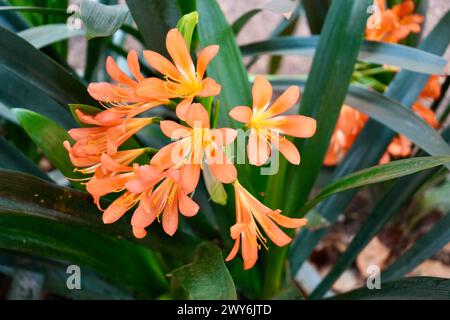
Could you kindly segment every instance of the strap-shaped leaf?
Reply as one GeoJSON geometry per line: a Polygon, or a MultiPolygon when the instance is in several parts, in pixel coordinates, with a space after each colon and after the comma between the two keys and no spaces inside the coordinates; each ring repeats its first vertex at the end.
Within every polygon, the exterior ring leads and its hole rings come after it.
{"type": "Polygon", "coordinates": [[[126,221],[116,223],[112,225],[104,225],[101,221],[101,212],[97,209],[89,195],[72,189],[61,187],[22,173],[0,170],[0,212],[13,215],[26,216],[55,221],[61,224],[66,224],[90,230],[95,233],[108,235],[118,238],[124,238],[138,243],[177,259],[187,261],[198,244],[198,240],[179,231],[171,238],[161,231],[161,227],[155,222],[155,226],[149,227],[149,236],[141,240],[135,239],[131,232],[131,228],[126,221]]]}
{"type": "Polygon", "coordinates": [[[42,179],[50,181],[49,177],[43,172],[30,160],[16,148],[7,141],[2,137],[0,135],[0,151],[1,149],[0,158],[0,168],[18,171],[34,175],[42,179]]]}
{"type": "Polygon", "coordinates": [[[180,9],[176,0],[125,0],[133,18],[136,23],[144,41],[146,48],[157,52],[166,56],[168,56],[165,44],[166,34],[171,28],[175,28],[181,15],[180,9]]]}
{"type": "Polygon", "coordinates": [[[373,290],[365,288],[358,289],[332,298],[332,299],[347,300],[446,300],[450,299],[450,280],[446,279],[430,277],[412,277],[383,284],[379,290],[373,290]]]}
{"type": "Polygon", "coordinates": [[[347,190],[385,181],[390,180],[445,164],[450,162],[450,156],[436,156],[432,157],[418,157],[394,161],[355,172],[332,182],[324,188],[301,209],[304,214],[315,206],[319,202],[333,194],[347,190]]]}
{"type": "MultiPolygon", "coordinates": [[[[83,178],[82,174],[75,172],[74,167],[71,162],[67,151],[63,145],[64,140],[72,141],[66,130],[47,118],[35,112],[25,109],[13,109],[14,113],[21,126],[37,146],[42,149],[43,152],[50,162],[67,177],[73,179],[78,179],[83,178]]],[[[74,185],[82,189],[85,189],[79,184],[74,182],[74,185]]]]}
{"type": "MultiPolygon", "coordinates": [[[[45,93],[50,97],[62,105],[79,101],[95,105],[95,101],[88,94],[84,85],[75,74],[72,74],[20,37],[0,27],[0,65],[6,68],[13,74],[17,75],[45,93]]],[[[64,112],[62,107],[61,112],[64,112]]]]}
{"type": "Polygon", "coordinates": [[[39,49],[51,44],[62,40],[66,40],[70,38],[80,36],[84,36],[85,32],[83,29],[78,29],[72,30],[67,27],[67,24],[49,24],[35,27],[27,29],[18,33],[17,34],[24,39],[30,43],[36,48],[39,49]]]}
{"type": "MultiPolygon", "coordinates": [[[[430,74],[442,74],[446,73],[445,68],[448,62],[445,58],[414,48],[402,45],[364,40],[358,54],[358,59],[364,61],[381,64],[385,64],[399,67],[403,69],[430,74]]],[[[315,54],[315,50],[320,38],[319,36],[302,37],[292,36],[286,36],[249,44],[241,47],[241,51],[244,56],[250,56],[263,54],[280,55],[295,55],[312,56],[315,54]]]]}

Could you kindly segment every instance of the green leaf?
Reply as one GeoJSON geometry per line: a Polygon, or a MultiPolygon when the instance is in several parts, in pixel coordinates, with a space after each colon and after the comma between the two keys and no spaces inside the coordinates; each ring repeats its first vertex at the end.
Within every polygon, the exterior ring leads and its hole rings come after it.
{"type": "Polygon", "coordinates": [[[341,300],[446,300],[450,299],[450,280],[446,279],[430,277],[412,277],[383,284],[379,290],[375,289],[371,290],[366,288],[358,289],[332,298],[332,299],[341,300]]]}
{"type": "MultiPolygon", "coordinates": [[[[358,54],[358,60],[381,64],[385,64],[399,67],[403,69],[430,74],[446,74],[445,68],[447,64],[447,60],[437,55],[414,48],[396,44],[370,41],[364,40],[358,54]]],[[[302,37],[292,36],[285,36],[248,44],[241,47],[241,51],[244,56],[249,56],[265,54],[278,55],[292,55],[313,56],[320,38],[319,36],[302,37]]]]}
{"type": "Polygon", "coordinates": [[[198,22],[198,12],[194,11],[181,17],[177,24],[177,28],[183,36],[188,48],[190,48],[194,30],[198,22]]]}
{"type": "Polygon", "coordinates": [[[257,14],[263,10],[258,8],[257,9],[253,9],[248,11],[235,20],[231,26],[234,34],[237,36],[245,25],[257,14]]]}
{"type": "Polygon", "coordinates": [[[67,263],[54,261],[33,256],[21,254],[17,252],[12,252],[0,250],[0,272],[12,278],[14,276],[16,269],[23,269],[40,274],[45,275],[45,281],[43,289],[44,292],[70,299],[89,300],[128,300],[133,299],[131,293],[108,282],[100,275],[98,275],[83,268],[82,273],[82,290],[72,290],[68,289],[66,284],[68,276],[67,269],[67,263]]]}
{"type": "Polygon", "coordinates": [[[171,272],[171,288],[176,297],[185,299],[196,300],[233,300],[237,299],[236,293],[233,281],[224,263],[221,251],[218,247],[211,243],[202,243],[195,252],[192,263],[176,269],[171,272]]]}
{"type": "MultiPolygon", "coordinates": [[[[369,120],[350,149],[343,161],[335,170],[333,174],[333,180],[357,170],[376,164],[384,153],[387,147],[395,135],[395,132],[385,127],[381,124],[373,120],[369,120]]],[[[417,98],[428,80],[428,76],[423,74],[419,74],[409,71],[400,71],[391,83],[385,96],[398,101],[406,107],[410,107],[417,98]]],[[[327,233],[328,229],[324,228],[313,232],[306,230],[295,237],[291,252],[291,267],[293,271],[298,270],[302,263],[306,260],[322,237],[327,233]]],[[[419,49],[435,54],[443,54],[448,46],[450,41],[448,35],[448,31],[450,27],[450,12],[447,13],[430,33],[424,41],[420,44],[419,49]]],[[[339,214],[345,209],[352,199],[356,191],[352,190],[331,197],[319,205],[320,211],[324,217],[328,219],[331,223],[335,222],[339,214]]]]}
{"type": "Polygon", "coordinates": [[[72,30],[68,28],[66,24],[52,24],[48,25],[44,25],[27,29],[16,34],[18,35],[33,45],[35,48],[40,49],[44,47],[59,41],[64,40],[71,38],[80,36],[84,36],[85,32],[83,29],[76,30],[72,30]]]}
{"type": "Polygon", "coordinates": [[[199,31],[201,48],[209,45],[220,44],[220,49],[218,54],[211,62],[208,67],[208,75],[221,84],[223,89],[219,97],[221,104],[219,122],[219,127],[224,126],[230,126],[236,128],[241,127],[238,123],[230,118],[228,114],[233,107],[240,105],[251,105],[251,93],[247,75],[234,35],[231,28],[228,24],[220,8],[215,0],[198,0],[199,24],[199,31]]]}
{"type": "MultiPolygon", "coordinates": [[[[17,119],[22,127],[37,146],[42,149],[43,152],[52,164],[62,172],[64,176],[73,179],[79,179],[84,177],[83,175],[74,171],[74,167],[69,158],[67,150],[64,148],[63,143],[65,140],[72,141],[66,130],[47,118],[39,114],[29,110],[23,109],[14,109],[13,111],[17,119]]],[[[85,188],[77,184],[73,184],[81,188],[85,188]]]]}
{"type": "Polygon", "coordinates": [[[138,27],[138,28],[142,35],[146,48],[157,52],[166,56],[167,58],[168,55],[165,44],[166,36],[167,32],[176,26],[178,21],[181,17],[180,9],[176,0],[125,0],[128,6],[132,16],[138,27]]]}
{"type": "Polygon", "coordinates": [[[25,79],[19,76],[3,66],[0,66],[0,81],[6,84],[0,87],[0,94],[2,105],[0,108],[1,115],[9,120],[13,122],[17,122],[10,108],[19,107],[25,107],[41,114],[55,121],[62,126],[67,129],[74,126],[75,122],[65,107],[55,101],[44,92],[25,79]]]}
{"type": "Polygon", "coordinates": [[[43,172],[30,160],[16,148],[7,141],[2,137],[0,135],[0,150],[3,150],[0,154],[0,168],[19,171],[31,174],[45,180],[50,181],[49,177],[43,172]]]}
{"type": "Polygon", "coordinates": [[[106,234],[118,239],[125,239],[147,247],[175,259],[187,261],[198,244],[199,240],[179,231],[172,237],[167,236],[162,230],[161,226],[156,223],[148,229],[149,236],[140,240],[133,237],[129,223],[125,218],[112,225],[104,225],[101,220],[101,213],[94,204],[90,195],[71,189],[62,187],[49,183],[26,174],[10,171],[0,170],[0,212],[9,213],[15,216],[33,217],[57,222],[88,230],[93,233],[106,234]]]}
{"type": "MultiPolygon", "coordinates": [[[[302,99],[300,113],[316,119],[318,127],[315,135],[309,139],[296,142],[302,155],[302,164],[297,167],[288,167],[285,180],[285,185],[289,185],[289,193],[281,189],[276,192],[285,196],[282,202],[278,201],[287,215],[294,215],[296,209],[305,203],[318,175],[343,102],[348,89],[359,49],[361,44],[367,18],[366,9],[371,4],[370,0],[353,1],[349,0],[332,1],[317,49],[302,99]]],[[[276,248],[268,259],[265,280],[266,296],[271,296],[276,292],[282,276],[285,256],[288,248],[276,248]]]]}
{"type": "Polygon", "coordinates": [[[450,242],[450,214],[447,212],[443,218],[435,223],[435,225],[410,248],[385,270],[381,275],[381,281],[390,281],[401,277],[413,270],[421,263],[435,254],[450,242]]]}
{"type": "MultiPolygon", "coordinates": [[[[13,75],[21,78],[41,91],[60,104],[64,105],[78,101],[95,105],[95,101],[89,96],[84,85],[75,74],[71,73],[58,64],[20,37],[0,27],[0,65],[13,75]]],[[[61,112],[65,112],[62,107],[61,112]]]]}
{"type": "Polygon", "coordinates": [[[127,6],[123,4],[115,5],[106,5],[90,0],[82,0],[80,3],[80,16],[83,22],[83,26],[86,28],[86,35],[89,40],[95,37],[105,37],[114,34],[125,22],[129,13],[127,6]]]}
{"type": "Polygon", "coordinates": [[[321,190],[315,197],[302,207],[301,212],[307,212],[319,202],[333,194],[347,190],[385,181],[393,179],[445,164],[450,162],[450,156],[435,156],[433,157],[418,157],[395,161],[358,171],[334,181],[321,190]]]}
{"type": "Polygon", "coordinates": [[[331,0],[303,0],[302,3],[308,22],[309,27],[312,34],[320,34],[325,21],[326,16],[330,6],[331,0]]]}

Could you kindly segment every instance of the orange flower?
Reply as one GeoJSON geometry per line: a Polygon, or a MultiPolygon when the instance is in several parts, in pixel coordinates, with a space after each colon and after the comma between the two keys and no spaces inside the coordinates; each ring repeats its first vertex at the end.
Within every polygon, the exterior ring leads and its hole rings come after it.
{"type": "Polygon", "coordinates": [[[74,154],[71,149],[70,143],[65,140],[63,144],[69,154],[70,160],[75,167],[78,167],[74,170],[86,174],[94,174],[97,176],[106,176],[118,172],[127,171],[129,167],[127,166],[131,163],[145,152],[146,148],[135,149],[120,151],[111,156],[104,153],[99,156],[77,157],[74,154]]]}
{"type": "MultiPolygon", "coordinates": [[[[422,103],[421,100],[427,101],[431,101],[439,97],[441,93],[441,89],[438,76],[431,76],[421,93],[418,100],[412,105],[411,109],[428,124],[435,129],[439,128],[440,125],[438,120],[434,111],[422,103]]],[[[400,135],[400,136],[395,137],[388,147],[386,152],[380,161],[380,163],[386,163],[390,161],[391,156],[398,158],[406,157],[410,155],[412,150],[412,142],[404,136],[400,135]]]]}
{"type": "Polygon", "coordinates": [[[333,133],[327,153],[324,160],[324,165],[329,166],[334,166],[340,162],[346,154],[364,126],[368,118],[365,114],[347,105],[343,105],[340,112],[336,127],[333,133]]]}
{"type": "Polygon", "coordinates": [[[199,207],[188,195],[191,191],[186,189],[181,182],[182,169],[169,168],[165,173],[165,177],[164,179],[153,192],[148,199],[148,207],[146,213],[149,214],[147,222],[152,221],[162,213],[162,223],[164,231],[171,236],[176,232],[178,225],[178,212],[179,212],[186,217],[191,217],[197,214],[199,207]]]}
{"type": "MultiPolygon", "coordinates": [[[[68,131],[69,135],[77,142],[71,147],[66,143],[65,143],[70,155],[71,159],[75,159],[86,158],[88,162],[91,161],[98,160],[101,155],[106,152],[107,154],[112,155],[116,153],[119,146],[122,144],[138,131],[147,125],[153,122],[153,118],[128,118],[120,121],[116,120],[112,122],[100,122],[98,127],[75,128],[68,131]]],[[[83,121],[85,115],[81,111],[77,110],[80,120],[83,121]]]]}
{"type": "Polygon", "coordinates": [[[236,224],[230,228],[230,235],[235,240],[235,244],[225,261],[232,260],[236,256],[242,241],[241,252],[244,262],[244,269],[249,269],[253,267],[257,260],[260,243],[265,247],[267,242],[256,222],[259,224],[270,239],[278,246],[286,246],[292,239],[283,232],[276,224],[288,228],[297,228],[306,225],[308,219],[289,218],[280,214],[281,210],[272,210],[265,206],[254,197],[236,180],[233,184],[235,192],[236,218],[236,224]]]}
{"type": "Polygon", "coordinates": [[[440,97],[441,93],[440,76],[435,75],[431,75],[426,85],[422,91],[420,95],[420,98],[434,100],[440,97]]]}
{"type": "Polygon", "coordinates": [[[418,14],[414,14],[414,7],[415,9],[414,1],[410,0],[403,0],[403,2],[395,5],[390,9],[386,9],[385,1],[381,0],[374,1],[380,10],[379,15],[375,14],[369,17],[368,24],[366,31],[366,39],[376,41],[380,41],[396,43],[406,38],[411,33],[416,33],[420,32],[420,25],[423,21],[423,16],[418,14]]]}
{"type": "Polygon", "coordinates": [[[116,111],[116,112],[129,114],[132,110],[134,115],[169,101],[162,99],[148,99],[144,97],[140,97],[135,93],[139,83],[145,79],[141,73],[138,59],[138,55],[135,50],[131,50],[128,54],[127,59],[128,66],[131,73],[135,79],[133,79],[126,74],[118,67],[113,58],[109,56],[106,61],[106,71],[111,78],[119,84],[113,84],[105,82],[95,83],[89,84],[88,89],[89,93],[94,99],[112,104],[112,105],[122,107],[116,111]]]}
{"type": "Polygon", "coordinates": [[[237,173],[235,167],[222,151],[223,147],[233,142],[237,134],[235,130],[227,128],[215,129],[210,129],[209,117],[207,112],[201,104],[193,103],[189,109],[185,117],[186,123],[191,127],[186,127],[173,121],[161,121],[160,126],[163,133],[170,138],[179,140],[162,148],[151,160],[151,164],[163,169],[166,169],[180,163],[184,163],[181,179],[183,185],[190,193],[194,190],[198,183],[202,164],[208,165],[212,173],[217,179],[223,183],[231,183],[236,179],[237,173]]]}
{"type": "Polygon", "coordinates": [[[148,165],[141,166],[135,165],[134,168],[129,167],[129,172],[122,173],[107,177],[94,177],[87,185],[87,190],[94,198],[97,204],[101,196],[114,192],[126,191],[113,202],[108,207],[104,212],[102,219],[105,224],[114,223],[119,219],[128,211],[137,205],[137,207],[132,216],[131,223],[135,237],[140,238],[145,237],[146,233],[145,228],[151,224],[154,220],[154,216],[150,211],[150,204],[149,200],[154,186],[164,178],[165,174],[153,167],[148,165]]]}
{"type": "Polygon", "coordinates": [[[196,96],[203,97],[215,96],[219,94],[221,89],[220,85],[210,78],[204,78],[207,66],[217,53],[220,48],[216,45],[208,46],[201,51],[198,57],[196,69],[193,63],[188,48],[184,39],[177,29],[172,29],[167,33],[166,44],[167,50],[171,57],[174,63],[171,62],[161,55],[152,51],[144,51],[144,56],[150,66],[151,66],[163,75],[165,79],[154,78],[148,78],[141,81],[136,90],[138,96],[152,100],[159,99],[168,99],[179,98],[183,99],[178,105],[176,111],[179,118],[183,121],[189,106],[196,96]]]}
{"type": "Polygon", "coordinates": [[[289,87],[270,107],[272,95],[272,86],[263,76],[257,76],[254,83],[252,91],[253,101],[253,108],[246,106],[237,106],[230,111],[230,116],[234,119],[244,123],[251,129],[247,151],[250,163],[258,166],[262,165],[269,159],[271,151],[271,145],[280,151],[288,161],[294,164],[300,164],[300,155],[294,144],[283,136],[279,136],[279,134],[288,135],[300,138],[308,138],[314,135],[316,128],[316,122],[314,119],[300,115],[279,115],[292,107],[298,101],[300,93],[298,87],[294,86],[289,87]]]}

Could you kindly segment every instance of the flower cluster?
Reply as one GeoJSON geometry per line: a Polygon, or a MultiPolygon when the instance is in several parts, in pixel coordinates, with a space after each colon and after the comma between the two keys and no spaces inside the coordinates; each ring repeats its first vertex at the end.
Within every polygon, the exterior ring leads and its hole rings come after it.
{"type": "Polygon", "coordinates": [[[418,14],[414,14],[415,5],[413,0],[404,0],[400,3],[395,5],[391,8],[387,8],[385,0],[375,0],[375,5],[377,9],[373,15],[368,19],[368,27],[366,30],[366,36],[367,40],[379,41],[397,43],[407,37],[411,33],[417,33],[421,30],[420,25],[423,21],[423,16],[418,14]]]}
{"type": "MultiPolygon", "coordinates": [[[[142,238],[147,234],[146,228],[156,220],[161,221],[163,229],[168,235],[173,235],[178,227],[179,213],[187,218],[197,214],[200,208],[192,197],[200,178],[201,170],[206,170],[221,183],[234,185],[237,223],[230,228],[230,236],[236,242],[227,260],[234,258],[240,247],[245,269],[251,268],[256,262],[261,244],[265,247],[267,241],[260,228],[277,246],[284,246],[292,240],[278,227],[297,228],[306,225],[306,219],[289,218],[282,215],[280,210],[269,209],[247,191],[237,179],[237,171],[232,161],[228,158],[225,147],[234,142],[238,132],[230,128],[212,128],[210,122],[211,114],[203,104],[206,97],[214,97],[220,93],[221,87],[216,81],[205,76],[207,66],[220,49],[215,45],[206,47],[199,54],[195,66],[184,38],[176,28],[168,32],[166,40],[167,50],[173,62],[153,51],[144,51],[143,55],[148,64],[162,76],[145,78],[140,71],[137,51],[130,51],[127,60],[130,76],[121,70],[110,56],[106,62],[106,70],[115,83],[91,83],[88,88],[90,95],[101,103],[106,109],[96,114],[86,114],[80,109],[76,110],[76,115],[84,127],[69,130],[69,134],[75,143],[65,141],[64,145],[76,170],[88,175],[86,179],[86,189],[103,212],[103,223],[114,223],[128,211],[133,210],[131,225],[135,237],[142,238]],[[145,126],[159,123],[161,131],[174,141],[159,150],[148,163],[139,164],[137,158],[146,152],[147,148],[122,150],[121,146],[133,135],[145,126]],[[180,121],[162,120],[137,116],[149,109],[176,103],[176,114],[180,121]],[[101,198],[116,192],[119,196],[104,210],[101,205],[101,198]]],[[[308,138],[317,130],[315,120],[301,115],[280,115],[297,103],[300,94],[298,87],[290,87],[271,105],[272,87],[264,77],[257,77],[252,90],[253,106],[238,106],[231,110],[230,117],[244,123],[250,131],[247,149],[250,164],[261,166],[268,160],[272,147],[276,148],[293,164],[300,164],[300,155],[295,145],[284,136],[308,138]]]]}
{"type": "MultiPolygon", "coordinates": [[[[420,31],[420,25],[423,21],[423,16],[414,13],[415,6],[413,0],[405,0],[389,9],[384,0],[376,0],[375,3],[379,11],[374,13],[368,20],[366,31],[366,39],[369,40],[397,43],[403,40],[411,33],[416,33],[420,31]]],[[[364,126],[368,119],[367,115],[349,106],[345,105],[342,108],[324,160],[324,165],[331,166],[339,164],[346,154],[364,126]]],[[[440,127],[434,112],[426,104],[440,96],[440,85],[438,76],[431,76],[428,82],[417,100],[412,106],[412,110],[431,126],[434,128],[440,127]]],[[[403,135],[398,135],[393,140],[382,157],[379,163],[385,163],[390,161],[391,157],[397,158],[408,157],[412,151],[412,142],[403,135]]]]}

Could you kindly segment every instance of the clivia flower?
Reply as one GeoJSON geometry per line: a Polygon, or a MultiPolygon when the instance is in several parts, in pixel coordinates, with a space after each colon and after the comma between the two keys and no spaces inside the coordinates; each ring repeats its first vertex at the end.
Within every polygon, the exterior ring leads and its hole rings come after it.
{"type": "Polygon", "coordinates": [[[140,82],[136,90],[138,96],[152,100],[169,99],[179,98],[183,100],[178,105],[176,111],[178,118],[184,121],[188,109],[193,100],[196,96],[201,97],[217,96],[220,92],[221,86],[211,78],[205,77],[206,69],[209,63],[217,53],[220,47],[216,45],[212,45],[205,48],[199,53],[196,68],[194,65],[184,38],[177,29],[172,29],[167,33],[166,44],[167,50],[173,61],[173,63],[158,53],[148,50],[144,51],[144,56],[148,64],[164,76],[164,80],[154,77],[145,79],[140,82]]]}
{"type": "MultiPolygon", "coordinates": [[[[147,125],[152,123],[155,120],[152,118],[128,118],[118,121],[101,123],[96,127],[75,128],[68,131],[68,134],[75,140],[75,144],[70,148],[67,143],[65,143],[71,157],[75,159],[84,158],[99,157],[105,152],[110,155],[112,155],[116,153],[119,146],[121,145],[133,135],[147,125]]],[[[84,115],[81,111],[77,110],[77,113],[82,121],[84,115]]]]}
{"type": "MultiPolygon", "coordinates": [[[[148,206],[147,219],[146,223],[150,224],[155,218],[162,214],[162,225],[165,232],[171,236],[175,233],[178,227],[178,216],[179,212],[186,217],[191,217],[197,214],[199,207],[188,195],[192,190],[187,190],[181,182],[181,176],[183,173],[180,168],[171,168],[166,171],[164,180],[157,186],[148,199],[148,206]]],[[[141,225],[145,227],[145,223],[141,225]]]]}
{"type": "Polygon", "coordinates": [[[249,269],[253,267],[258,258],[258,250],[262,245],[267,248],[267,240],[264,236],[259,227],[260,226],[271,240],[278,246],[285,246],[293,240],[281,230],[276,224],[286,228],[299,228],[307,224],[307,218],[290,218],[280,214],[281,210],[272,210],[265,206],[254,197],[236,180],[233,184],[235,193],[236,217],[236,224],[230,228],[230,232],[231,238],[235,240],[235,244],[225,261],[231,261],[236,255],[240,246],[242,255],[244,262],[244,269],[249,269]]]}
{"type": "Polygon", "coordinates": [[[339,117],[328,148],[324,161],[324,165],[329,166],[334,166],[340,162],[346,154],[364,126],[368,119],[367,115],[347,105],[343,105],[340,112],[339,117]]]}
{"type": "Polygon", "coordinates": [[[230,116],[236,120],[245,123],[250,130],[249,142],[247,148],[247,152],[250,164],[261,166],[269,159],[272,146],[279,150],[289,162],[298,165],[300,162],[300,155],[294,144],[281,135],[288,135],[299,138],[308,138],[314,135],[316,128],[316,121],[312,118],[300,115],[280,115],[295,105],[299,98],[300,93],[298,87],[294,86],[290,87],[270,105],[273,90],[271,85],[263,76],[257,76],[252,89],[253,103],[253,107],[243,106],[237,106],[230,111],[230,116]]]}
{"type": "Polygon", "coordinates": [[[390,9],[386,8],[386,4],[384,0],[376,0],[375,3],[378,7],[380,11],[373,14],[368,20],[368,26],[366,29],[366,40],[379,41],[397,43],[404,39],[411,33],[418,33],[421,29],[420,25],[423,21],[423,16],[418,14],[414,14],[415,5],[413,0],[404,0],[400,3],[395,5],[390,9]]]}
{"type": "Polygon", "coordinates": [[[175,165],[178,163],[184,163],[181,179],[184,186],[191,192],[194,190],[198,183],[202,166],[207,165],[215,177],[222,183],[231,183],[236,179],[237,175],[236,169],[232,163],[223,152],[222,147],[232,143],[236,137],[237,132],[231,128],[210,129],[209,117],[207,111],[201,104],[196,103],[191,105],[186,114],[186,122],[190,127],[184,126],[173,121],[168,120],[160,122],[160,126],[163,133],[170,138],[178,140],[160,149],[160,151],[151,159],[151,164],[157,167],[164,169],[175,165]]]}

